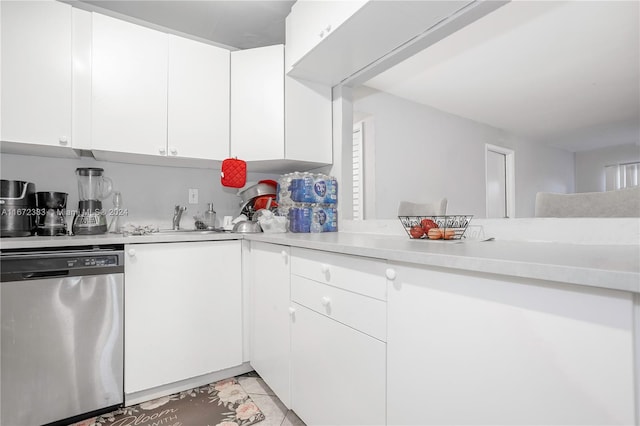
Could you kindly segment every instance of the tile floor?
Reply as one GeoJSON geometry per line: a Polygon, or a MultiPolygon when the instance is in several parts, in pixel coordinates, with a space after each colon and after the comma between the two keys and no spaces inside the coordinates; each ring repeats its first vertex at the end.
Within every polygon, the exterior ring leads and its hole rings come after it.
{"type": "Polygon", "coordinates": [[[254,402],[261,410],[265,416],[265,420],[255,424],[255,426],[306,426],[293,411],[287,409],[259,375],[254,372],[250,372],[243,375],[237,376],[236,378],[241,386],[254,402]]]}

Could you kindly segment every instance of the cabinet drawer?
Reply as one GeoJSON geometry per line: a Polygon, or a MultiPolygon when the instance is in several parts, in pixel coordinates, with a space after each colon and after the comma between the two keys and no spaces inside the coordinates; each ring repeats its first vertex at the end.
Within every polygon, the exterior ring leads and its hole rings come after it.
{"type": "Polygon", "coordinates": [[[382,341],[386,341],[386,302],[327,285],[298,276],[293,275],[291,279],[291,300],[321,314],[331,318],[382,341]]]}
{"type": "Polygon", "coordinates": [[[313,250],[297,248],[293,247],[291,251],[291,274],[306,278],[381,300],[386,301],[386,279],[385,275],[386,265],[385,261],[313,250]]]}

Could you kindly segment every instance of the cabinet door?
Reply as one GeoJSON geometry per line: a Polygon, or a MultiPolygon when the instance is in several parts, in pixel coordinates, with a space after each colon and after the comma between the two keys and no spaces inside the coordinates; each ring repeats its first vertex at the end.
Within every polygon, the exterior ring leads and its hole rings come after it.
{"type": "Polygon", "coordinates": [[[241,254],[239,241],[196,242],[126,245],[125,277],[125,393],[129,394],[242,364],[241,254]]]}
{"type": "Polygon", "coordinates": [[[144,154],[166,155],[167,135],[167,85],[168,35],[161,32],[95,13],[93,17],[92,100],[92,149],[144,154]]]}
{"type": "Polygon", "coordinates": [[[4,1],[0,3],[1,11],[1,140],[21,143],[60,146],[71,146],[72,82],[72,9],[70,5],[54,1],[4,1]]]}
{"type": "Polygon", "coordinates": [[[292,408],[306,424],[321,425],[385,425],[385,357],[386,344],[327,317],[294,303],[295,311],[293,315],[291,343],[292,371],[292,408]]]}
{"type": "Polygon", "coordinates": [[[332,102],[331,87],[316,83],[299,80],[286,76],[285,81],[285,159],[290,160],[330,164],[332,163],[332,102]]]}
{"type": "Polygon", "coordinates": [[[168,156],[174,156],[218,160],[228,157],[229,151],[230,54],[228,50],[172,35],[169,35],[168,110],[168,156]]]}
{"type": "Polygon", "coordinates": [[[369,0],[353,0],[325,1],[319,2],[311,0],[299,0],[293,6],[290,14],[287,19],[288,32],[287,37],[287,57],[286,66],[288,70],[300,59],[362,7],[369,0]]]}
{"type": "Polygon", "coordinates": [[[284,53],[282,45],[270,46],[231,52],[231,144],[230,155],[248,161],[284,159],[284,53]]]}
{"type": "Polygon", "coordinates": [[[506,279],[488,275],[456,274],[425,269],[395,266],[397,277],[388,292],[388,366],[387,371],[388,423],[424,425],[460,424],[634,424],[634,404],[632,322],[632,294],[596,288],[583,288],[560,284],[506,279]]]}
{"type": "Polygon", "coordinates": [[[290,309],[289,247],[252,242],[251,259],[254,273],[252,295],[252,345],[251,365],[259,374],[287,407],[291,407],[290,384],[290,309]]]}

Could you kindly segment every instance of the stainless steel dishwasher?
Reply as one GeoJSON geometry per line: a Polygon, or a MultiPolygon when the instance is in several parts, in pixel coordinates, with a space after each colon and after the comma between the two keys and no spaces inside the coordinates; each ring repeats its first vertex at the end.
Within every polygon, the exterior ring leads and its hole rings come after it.
{"type": "Polygon", "coordinates": [[[0,253],[1,347],[0,377],[1,381],[1,406],[0,424],[13,426],[26,425],[38,425],[62,421],[66,423],[112,410],[123,403],[123,246],[37,251],[5,250],[0,253]]]}

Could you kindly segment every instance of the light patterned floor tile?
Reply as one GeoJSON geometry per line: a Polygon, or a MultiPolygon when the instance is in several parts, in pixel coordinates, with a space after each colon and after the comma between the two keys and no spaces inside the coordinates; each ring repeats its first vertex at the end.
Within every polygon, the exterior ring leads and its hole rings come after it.
{"type": "Polygon", "coordinates": [[[293,411],[289,410],[286,414],[286,415],[283,422],[282,422],[281,426],[306,426],[305,424],[293,411]]]}
{"type": "Polygon", "coordinates": [[[265,420],[260,422],[255,426],[280,426],[285,418],[288,410],[277,397],[271,395],[255,394],[249,394],[254,403],[257,405],[265,416],[265,420]]]}
{"type": "Polygon", "coordinates": [[[275,394],[264,381],[262,378],[258,377],[238,376],[237,378],[239,383],[244,390],[249,394],[275,395],[275,394]]]}

